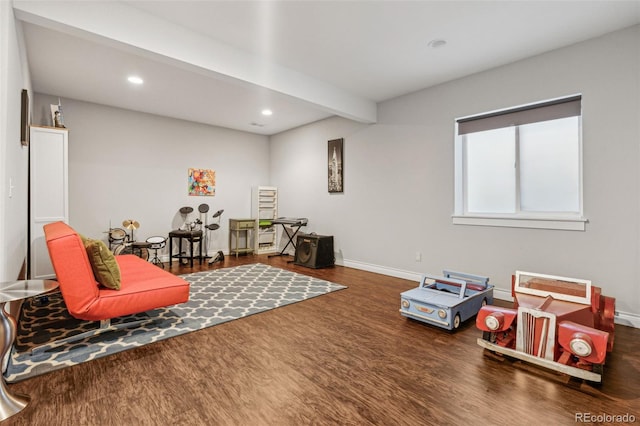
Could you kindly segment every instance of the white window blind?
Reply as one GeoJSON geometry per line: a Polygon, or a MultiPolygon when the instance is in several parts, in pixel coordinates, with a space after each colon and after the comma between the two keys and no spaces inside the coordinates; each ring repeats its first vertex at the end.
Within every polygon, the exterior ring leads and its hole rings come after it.
{"type": "Polygon", "coordinates": [[[456,189],[454,223],[568,229],[584,229],[582,206],[581,96],[580,95],[456,119],[456,189]]]}

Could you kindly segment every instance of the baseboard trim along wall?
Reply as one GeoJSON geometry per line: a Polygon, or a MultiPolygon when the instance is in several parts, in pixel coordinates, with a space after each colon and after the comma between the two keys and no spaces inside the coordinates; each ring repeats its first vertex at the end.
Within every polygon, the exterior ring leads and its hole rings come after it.
{"type": "MultiPolygon", "coordinates": [[[[340,263],[336,262],[336,264],[342,264],[343,266],[394,277],[419,282],[421,278],[421,274],[410,271],[402,270],[353,260],[343,259],[340,263]]],[[[617,311],[615,315],[615,323],[636,328],[640,328],[640,315],[627,312],[617,311]]],[[[507,290],[494,288],[494,298],[507,301],[514,301],[510,290],[507,290]]]]}

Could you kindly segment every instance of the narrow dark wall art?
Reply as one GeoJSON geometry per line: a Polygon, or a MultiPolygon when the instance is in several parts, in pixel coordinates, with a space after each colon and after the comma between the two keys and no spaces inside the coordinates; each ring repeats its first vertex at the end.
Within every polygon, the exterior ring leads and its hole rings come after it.
{"type": "Polygon", "coordinates": [[[343,167],[343,158],[344,138],[328,140],[328,193],[340,193],[344,192],[343,177],[344,168],[343,167]]]}

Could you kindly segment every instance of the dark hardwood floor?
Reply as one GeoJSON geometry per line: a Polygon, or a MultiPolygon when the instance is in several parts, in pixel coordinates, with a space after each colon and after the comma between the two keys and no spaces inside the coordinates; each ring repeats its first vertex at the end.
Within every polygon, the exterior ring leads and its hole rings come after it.
{"type": "Polygon", "coordinates": [[[346,285],[347,289],[51,373],[9,385],[10,391],[29,394],[33,400],[25,410],[2,423],[8,425],[423,425],[575,425],[576,413],[596,415],[632,415],[640,423],[640,330],[617,325],[614,351],[607,360],[604,383],[598,388],[542,369],[486,356],[475,341],[480,335],[472,320],[453,333],[406,319],[398,313],[400,292],[416,287],[417,283],[338,266],[316,270],[288,264],[287,257],[250,256],[227,258],[223,264],[183,267],[174,264],[172,272],[180,274],[247,263],[261,262],[346,285]]]}

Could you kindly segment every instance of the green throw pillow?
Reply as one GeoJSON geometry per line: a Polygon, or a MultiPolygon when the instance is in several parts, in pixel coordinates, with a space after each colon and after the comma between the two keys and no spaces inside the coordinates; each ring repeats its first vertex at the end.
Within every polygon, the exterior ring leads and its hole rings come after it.
{"type": "Polygon", "coordinates": [[[96,280],[102,285],[108,288],[116,290],[120,289],[121,280],[120,269],[113,253],[109,250],[104,242],[100,240],[87,240],[86,248],[90,263],[92,267],[96,280]]]}

